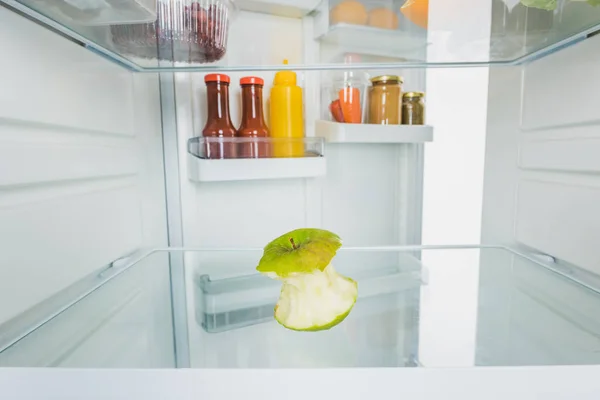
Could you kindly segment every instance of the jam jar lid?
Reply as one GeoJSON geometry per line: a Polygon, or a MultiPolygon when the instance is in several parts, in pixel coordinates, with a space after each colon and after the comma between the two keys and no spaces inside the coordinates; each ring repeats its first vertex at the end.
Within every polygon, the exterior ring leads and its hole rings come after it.
{"type": "Polygon", "coordinates": [[[382,76],[377,76],[372,78],[371,81],[373,83],[394,82],[404,83],[404,79],[400,76],[392,75],[380,75],[382,76]]]}
{"type": "Polygon", "coordinates": [[[425,96],[425,93],[423,92],[407,92],[403,94],[404,99],[405,98],[421,98],[425,96]]]}

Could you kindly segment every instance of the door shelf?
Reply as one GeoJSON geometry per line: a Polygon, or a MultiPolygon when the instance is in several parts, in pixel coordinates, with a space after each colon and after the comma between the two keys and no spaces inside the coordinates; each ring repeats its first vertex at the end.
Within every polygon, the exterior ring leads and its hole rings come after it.
{"type": "Polygon", "coordinates": [[[210,182],[277,179],[318,177],[326,174],[326,161],[324,155],[324,140],[320,138],[304,138],[290,139],[268,138],[213,138],[195,137],[188,140],[188,177],[191,181],[200,182],[210,182]]]}
{"type": "Polygon", "coordinates": [[[321,42],[344,52],[366,55],[391,57],[399,61],[423,61],[428,42],[428,32],[423,26],[423,21],[411,21],[401,12],[400,7],[404,2],[391,0],[381,1],[358,0],[358,2],[348,2],[332,0],[321,2],[315,14],[315,38],[321,42]]]}
{"type": "Polygon", "coordinates": [[[433,127],[425,125],[421,126],[411,125],[385,125],[363,124],[349,124],[320,120],[315,123],[315,129],[316,135],[325,139],[327,143],[395,143],[399,144],[418,143],[424,143],[433,141],[433,127]]]}
{"type": "Polygon", "coordinates": [[[213,160],[201,159],[188,154],[188,177],[191,181],[198,182],[214,182],[233,181],[279,179],[302,178],[307,178],[323,176],[326,174],[326,162],[325,158],[321,156],[309,158],[282,158],[260,159],[235,159],[213,160]]]}
{"type": "Polygon", "coordinates": [[[301,18],[311,13],[319,4],[320,0],[236,0],[236,6],[241,10],[255,12],[272,15],[291,18],[301,18]]]}
{"type": "Polygon", "coordinates": [[[323,43],[334,46],[339,52],[352,53],[363,55],[390,57],[396,62],[407,61],[417,61],[422,60],[422,55],[427,47],[427,33],[425,30],[414,32],[409,32],[397,30],[382,29],[371,27],[341,23],[332,26],[317,38],[323,43]]]}

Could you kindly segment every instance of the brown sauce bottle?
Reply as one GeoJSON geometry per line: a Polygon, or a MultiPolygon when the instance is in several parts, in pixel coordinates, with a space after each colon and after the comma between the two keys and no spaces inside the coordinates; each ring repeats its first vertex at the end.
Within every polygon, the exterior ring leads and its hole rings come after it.
{"type": "Polygon", "coordinates": [[[267,140],[260,139],[270,137],[268,128],[265,122],[263,110],[263,94],[264,80],[257,77],[245,77],[240,80],[242,91],[242,121],[237,133],[238,138],[243,138],[238,148],[238,153],[240,158],[265,158],[271,156],[270,145],[267,140]]]}
{"type": "Polygon", "coordinates": [[[207,102],[208,112],[207,121],[202,133],[205,138],[215,138],[207,141],[205,149],[206,157],[212,159],[237,158],[237,149],[236,144],[233,139],[236,135],[236,130],[231,122],[229,102],[229,88],[230,80],[229,76],[222,74],[209,74],[205,76],[205,81],[207,88],[207,102]]]}

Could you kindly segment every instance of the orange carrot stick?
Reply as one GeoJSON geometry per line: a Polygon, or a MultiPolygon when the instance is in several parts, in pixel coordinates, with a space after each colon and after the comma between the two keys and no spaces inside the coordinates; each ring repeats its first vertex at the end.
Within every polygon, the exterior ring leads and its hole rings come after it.
{"type": "Polygon", "coordinates": [[[361,117],[360,90],[357,88],[347,87],[339,90],[339,97],[343,113],[344,118],[344,122],[349,123],[361,123],[361,117]]]}

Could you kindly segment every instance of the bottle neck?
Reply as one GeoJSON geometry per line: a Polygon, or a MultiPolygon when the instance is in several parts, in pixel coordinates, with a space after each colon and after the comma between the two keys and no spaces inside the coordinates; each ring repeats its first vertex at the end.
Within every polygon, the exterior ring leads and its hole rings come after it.
{"type": "Polygon", "coordinates": [[[255,122],[264,125],[263,102],[263,87],[260,85],[242,85],[242,125],[245,125],[249,122],[255,122]]]}
{"type": "Polygon", "coordinates": [[[222,121],[231,126],[229,103],[229,85],[222,82],[209,82],[207,85],[207,95],[208,121],[222,121]]]}

